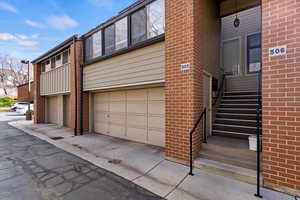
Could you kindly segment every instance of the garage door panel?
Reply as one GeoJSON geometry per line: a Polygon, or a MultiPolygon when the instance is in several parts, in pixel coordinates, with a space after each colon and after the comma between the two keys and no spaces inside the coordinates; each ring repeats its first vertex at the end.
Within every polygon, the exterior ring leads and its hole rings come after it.
{"type": "Polygon", "coordinates": [[[127,127],[127,138],[134,141],[145,143],[147,140],[147,127],[141,128],[143,127],[127,127]]]}
{"type": "Polygon", "coordinates": [[[162,146],[162,147],[165,146],[165,136],[164,131],[163,129],[159,130],[156,129],[152,130],[150,128],[148,135],[148,143],[153,145],[162,146]]]}
{"type": "Polygon", "coordinates": [[[147,90],[145,89],[141,89],[143,90],[133,90],[127,91],[127,101],[147,101],[147,90]]]}
{"type": "Polygon", "coordinates": [[[165,100],[164,89],[162,88],[151,88],[153,89],[149,89],[149,99],[150,101],[154,100],[158,100],[163,101],[165,100]]]}
{"type": "Polygon", "coordinates": [[[48,97],[47,100],[47,114],[48,114],[47,118],[47,122],[53,124],[58,124],[58,100],[57,96],[52,96],[54,97],[48,97]]]}
{"type": "Polygon", "coordinates": [[[143,89],[131,90],[116,92],[108,92],[95,95],[94,102],[94,107],[95,115],[93,115],[99,119],[94,118],[95,126],[95,131],[105,134],[109,134],[111,136],[128,139],[134,141],[156,145],[164,146],[165,140],[165,132],[164,128],[165,124],[164,88],[152,88],[150,89],[143,89]]]}

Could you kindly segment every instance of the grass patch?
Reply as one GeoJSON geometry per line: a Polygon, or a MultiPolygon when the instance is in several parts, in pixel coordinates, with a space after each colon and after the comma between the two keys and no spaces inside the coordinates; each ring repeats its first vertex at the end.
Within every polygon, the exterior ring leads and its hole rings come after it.
{"type": "Polygon", "coordinates": [[[5,98],[0,98],[0,108],[4,107],[5,108],[9,107],[14,103],[17,101],[13,99],[8,97],[3,97],[5,98]]]}

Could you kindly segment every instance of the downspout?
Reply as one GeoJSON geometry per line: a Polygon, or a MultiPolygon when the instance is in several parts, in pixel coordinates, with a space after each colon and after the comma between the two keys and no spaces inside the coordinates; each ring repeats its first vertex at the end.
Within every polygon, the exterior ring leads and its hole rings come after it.
{"type": "Polygon", "coordinates": [[[81,78],[80,89],[80,135],[83,135],[83,64],[81,64],[80,67],[81,78]]]}
{"type": "Polygon", "coordinates": [[[74,66],[75,70],[74,72],[75,76],[74,80],[75,78],[75,124],[74,135],[77,136],[77,110],[78,110],[77,107],[78,106],[77,103],[77,64],[76,49],[76,39],[74,36],[73,40],[74,50],[74,66]]]}

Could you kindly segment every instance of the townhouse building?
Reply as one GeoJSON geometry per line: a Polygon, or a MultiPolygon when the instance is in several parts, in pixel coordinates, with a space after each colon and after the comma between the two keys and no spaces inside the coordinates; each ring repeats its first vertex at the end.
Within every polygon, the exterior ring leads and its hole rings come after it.
{"type": "MultiPolygon", "coordinates": [[[[65,41],[33,61],[35,81],[35,123],[52,123],[69,127],[74,131],[74,135],[96,133],[147,144],[163,147],[166,159],[186,164],[190,161],[196,166],[203,166],[207,160],[232,166],[262,172],[263,186],[295,195],[300,195],[300,40],[300,2],[296,0],[200,0],[140,0],[110,19],[81,36],[75,35],[65,41]],[[249,150],[248,138],[261,138],[261,157],[257,152],[249,150]]],[[[248,177],[247,182],[256,182],[248,177]]]]}

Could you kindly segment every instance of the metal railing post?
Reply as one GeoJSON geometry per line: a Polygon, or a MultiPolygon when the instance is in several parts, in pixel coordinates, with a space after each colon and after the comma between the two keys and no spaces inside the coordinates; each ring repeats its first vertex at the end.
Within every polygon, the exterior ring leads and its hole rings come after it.
{"type": "Polygon", "coordinates": [[[260,152],[262,148],[261,149],[260,132],[260,115],[261,101],[260,96],[261,92],[261,71],[259,71],[258,74],[258,88],[257,93],[258,97],[257,100],[258,106],[256,110],[257,119],[256,123],[257,129],[256,128],[257,140],[257,193],[254,195],[257,197],[262,198],[262,196],[260,192],[260,152]]]}
{"type": "Polygon", "coordinates": [[[204,133],[203,131],[204,135],[204,139],[203,142],[206,143],[207,143],[206,127],[206,125],[207,111],[205,107],[204,112],[204,121],[203,119],[204,123],[204,127],[203,125],[204,129],[204,133]]]}
{"type": "Polygon", "coordinates": [[[193,172],[193,149],[191,148],[193,148],[192,144],[193,146],[192,141],[192,134],[190,134],[190,170],[189,175],[193,176],[194,175],[193,172]]]}

